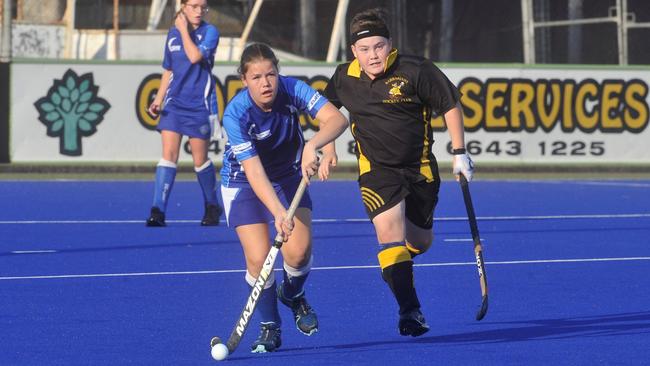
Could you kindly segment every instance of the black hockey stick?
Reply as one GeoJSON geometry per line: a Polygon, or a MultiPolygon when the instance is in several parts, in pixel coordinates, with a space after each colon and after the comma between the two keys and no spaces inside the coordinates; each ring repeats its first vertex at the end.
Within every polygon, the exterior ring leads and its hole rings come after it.
{"type": "MultiPolygon", "coordinates": [[[[259,274],[243,309],[234,327],[226,344],[229,354],[233,353],[237,348],[249,324],[251,318],[267,281],[272,274],[275,261],[279,251],[283,244],[283,236],[280,231],[276,236],[259,274]]],[[[298,188],[287,212],[287,219],[292,220],[296,210],[307,187],[307,181],[303,178],[298,188]]],[[[211,339],[211,348],[221,342],[217,336],[211,339]]]]}
{"type": "Polygon", "coordinates": [[[488,288],[486,272],[483,258],[482,249],[476,218],[467,180],[461,172],[459,179],[462,191],[474,245],[474,249],[482,296],[482,304],[476,316],[476,320],[481,320],[486,315],[488,308],[488,288]]]}

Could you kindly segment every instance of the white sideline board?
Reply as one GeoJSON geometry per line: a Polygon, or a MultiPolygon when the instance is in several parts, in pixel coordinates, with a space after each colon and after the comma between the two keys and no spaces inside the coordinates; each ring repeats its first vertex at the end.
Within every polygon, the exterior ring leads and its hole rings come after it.
{"type": "MultiPolygon", "coordinates": [[[[627,67],[574,67],[568,68],[495,65],[485,67],[469,65],[444,65],[440,67],[461,91],[466,131],[466,144],[476,163],[650,163],[649,97],[650,69],[627,67]]],[[[10,157],[12,162],[50,162],[54,163],[91,162],[113,163],[157,162],[161,155],[161,141],[155,126],[157,121],[143,113],[156,90],[162,70],[160,64],[98,63],[50,63],[16,62],[11,65],[10,157]],[[74,128],[60,127],[59,134],[51,132],[49,137],[47,125],[39,120],[40,113],[36,105],[57,83],[65,83],[64,75],[74,75],[79,81],[87,79],[97,90],[93,95],[109,104],[101,122],[84,137],[74,133],[74,128]]],[[[281,74],[301,78],[318,90],[324,88],[336,64],[281,64],[281,74]]],[[[221,114],[225,104],[241,87],[235,64],[218,64],[212,70],[218,81],[217,90],[221,114]]],[[[439,162],[450,162],[451,156],[447,151],[449,138],[441,119],[433,119],[429,125],[434,131],[434,152],[439,162]]],[[[336,141],[340,162],[355,162],[351,133],[347,131],[336,141]]],[[[211,157],[216,163],[221,161],[225,140],[214,142],[211,157]]],[[[315,122],[303,117],[306,138],[313,134],[315,122]]],[[[183,162],[191,162],[191,155],[183,148],[179,159],[183,162]]]]}

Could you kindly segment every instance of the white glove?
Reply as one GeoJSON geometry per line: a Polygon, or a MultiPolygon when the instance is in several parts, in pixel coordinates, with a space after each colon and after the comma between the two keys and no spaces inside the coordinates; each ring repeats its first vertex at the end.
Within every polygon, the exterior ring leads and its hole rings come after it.
{"type": "Polygon", "coordinates": [[[221,125],[218,114],[211,114],[210,116],[209,114],[209,119],[211,131],[210,137],[214,140],[219,140],[224,138],[224,137],[221,125]]]}
{"type": "Polygon", "coordinates": [[[474,168],[474,164],[470,157],[466,152],[461,152],[463,153],[453,155],[453,174],[456,175],[463,174],[468,182],[472,180],[474,168]]]}

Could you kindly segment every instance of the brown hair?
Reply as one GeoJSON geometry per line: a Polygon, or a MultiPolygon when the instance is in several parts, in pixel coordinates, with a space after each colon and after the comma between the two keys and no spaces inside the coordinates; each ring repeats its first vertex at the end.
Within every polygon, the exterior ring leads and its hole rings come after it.
{"type": "MultiPolygon", "coordinates": [[[[178,9],[180,10],[176,11],[172,20],[172,25],[174,24],[174,20],[182,13],[182,9],[178,9]]],[[[186,5],[189,0],[180,0],[181,7],[182,5],[186,5]]],[[[206,0],[206,5],[208,4],[206,0]]],[[[204,14],[206,13],[201,13],[204,14]]]]}
{"type": "Polygon", "coordinates": [[[350,24],[350,33],[354,34],[368,27],[379,28],[384,28],[388,29],[387,15],[386,11],[382,8],[373,8],[358,13],[354,15],[350,24]]]}
{"type": "Polygon", "coordinates": [[[256,61],[265,60],[270,60],[277,70],[278,68],[279,61],[272,50],[269,46],[263,43],[253,43],[246,47],[242,53],[240,60],[240,64],[238,68],[238,72],[241,76],[246,73],[249,63],[256,61]]]}
{"type": "MultiPolygon", "coordinates": [[[[176,19],[177,16],[181,14],[182,10],[182,9],[179,8],[179,9],[175,14],[173,18],[174,19],[176,19]]],[[[186,4],[188,0],[180,0],[180,2],[181,6],[186,4]]],[[[173,25],[173,20],[172,23],[173,25]]]]}

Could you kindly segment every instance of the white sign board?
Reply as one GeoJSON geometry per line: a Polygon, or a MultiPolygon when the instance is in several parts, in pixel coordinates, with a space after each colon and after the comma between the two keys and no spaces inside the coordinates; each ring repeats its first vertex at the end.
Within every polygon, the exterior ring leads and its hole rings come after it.
{"type": "MultiPolygon", "coordinates": [[[[611,67],[578,69],[499,67],[490,68],[470,67],[442,67],[444,71],[463,93],[467,148],[477,162],[514,163],[598,163],[605,162],[650,163],[649,96],[650,70],[611,67]]],[[[155,128],[157,121],[146,114],[146,109],[158,89],[161,66],[153,64],[57,64],[13,63],[11,71],[10,155],[13,162],[156,162],[161,156],[161,139],[155,128]]],[[[324,64],[280,66],[282,74],[301,78],[317,89],[323,89],[336,66],[324,64]]],[[[215,66],[213,71],[218,80],[217,91],[221,114],[226,103],[242,86],[233,64],[215,66]]],[[[450,161],[451,157],[447,150],[449,138],[441,118],[431,120],[435,138],[434,153],[439,161],[450,161]]],[[[349,130],[336,143],[341,162],[355,162],[349,130]]],[[[213,142],[211,156],[215,162],[220,163],[225,141],[213,142]]],[[[317,127],[317,122],[303,115],[302,121],[307,139],[317,127]]],[[[191,156],[186,149],[182,149],[180,161],[191,161],[191,156]]]]}

